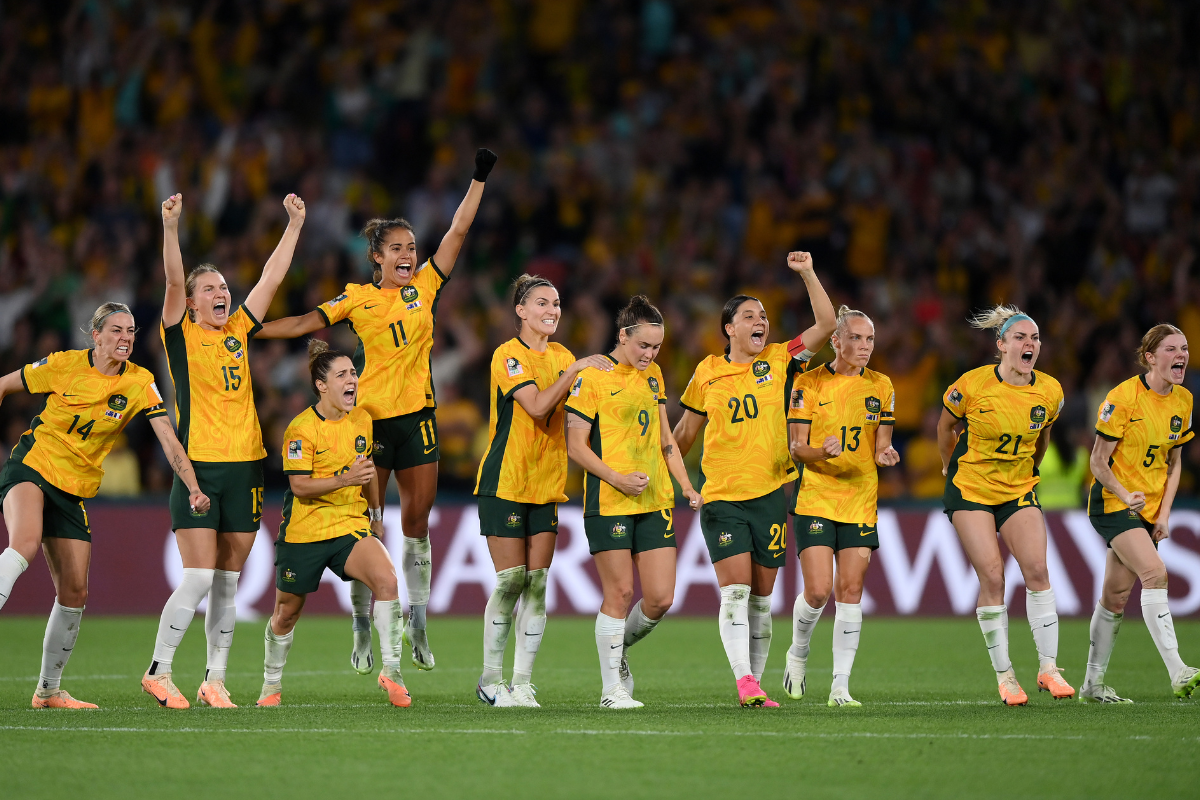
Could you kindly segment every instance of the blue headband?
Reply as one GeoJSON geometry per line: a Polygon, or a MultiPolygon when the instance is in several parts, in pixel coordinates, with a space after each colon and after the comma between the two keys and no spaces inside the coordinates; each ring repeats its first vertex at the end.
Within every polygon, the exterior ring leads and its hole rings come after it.
{"type": "Polygon", "coordinates": [[[1033,322],[1033,319],[1029,316],[1023,313],[1018,313],[1009,318],[1001,327],[997,335],[997,339],[1002,338],[1006,331],[1016,322],[1026,320],[1033,322]]]}

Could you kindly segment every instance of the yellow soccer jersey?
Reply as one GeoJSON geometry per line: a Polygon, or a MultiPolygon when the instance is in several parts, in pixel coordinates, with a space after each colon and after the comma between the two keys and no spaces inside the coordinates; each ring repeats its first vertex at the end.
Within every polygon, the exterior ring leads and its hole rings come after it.
{"type": "Polygon", "coordinates": [[[767,345],[752,363],[732,363],[726,355],[706,357],[697,367],[680,401],[683,408],[707,418],[699,488],[706,501],[745,501],[766,495],[797,476],[789,453],[785,416],[786,395],[789,374],[802,366],[788,354],[787,344],[767,345]]]}
{"type": "MultiPolygon", "coordinates": [[[[365,409],[356,408],[337,422],[326,420],[313,405],[296,417],[285,431],[283,455],[284,473],[288,475],[308,475],[314,478],[330,477],[347,472],[356,460],[370,457],[373,451],[372,419],[365,409]]],[[[348,486],[316,498],[296,498],[289,489],[285,491],[283,517],[279,530],[279,540],[294,543],[323,541],[354,533],[365,536],[369,531],[369,522],[366,516],[368,506],[363,487],[348,486]]]]}
{"type": "Polygon", "coordinates": [[[430,360],[438,301],[446,278],[430,258],[406,286],[394,289],[382,289],[372,284],[348,284],[343,294],[319,306],[318,310],[330,326],[347,319],[360,341],[353,359],[360,378],[358,403],[376,419],[385,419],[415,412],[427,407],[435,407],[430,360]]]}
{"type": "Polygon", "coordinates": [[[243,303],[220,330],[208,330],[193,322],[185,312],[180,322],[167,328],[160,322],[160,330],[174,386],[179,438],[192,460],[202,462],[238,462],[262,459],[266,455],[254,401],[249,363],[248,341],[261,329],[261,325],[243,303]]]}
{"type": "Polygon", "coordinates": [[[549,343],[544,354],[531,350],[518,336],[497,348],[492,358],[490,372],[490,413],[488,449],[479,467],[475,495],[498,497],[515,502],[538,504],[566,501],[565,486],[567,471],[567,457],[563,422],[565,411],[559,406],[545,421],[534,420],[512,397],[519,388],[532,385],[543,391],[556,381],[575,360],[569,350],[558,343],[549,343]]]}
{"type": "MultiPolygon", "coordinates": [[[[1150,389],[1143,375],[1123,381],[1108,394],[1098,413],[1096,432],[1103,439],[1119,442],[1110,459],[1112,473],[1128,491],[1143,491],[1147,501],[1139,516],[1151,523],[1157,521],[1166,484],[1168,458],[1172,449],[1193,439],[1192,420],[1193,399],[1190,391],[1181,386],[1174,386],[1169,394],[1163,396],[1150,389]]],[[[1088,506],[1089,514],[1110,513],[1128,508],[1092,477],[1088,506]]]]}
{"type": "Polygon", "coordinates": [[[116,376],[106,376],[95,368],[91,349],[54,352],[46,358],[24,367],[20,374],[26,390],[33,394],[48,394],[45,407],[14,447],[11,457],[36,471],[53,485],[66,492],[84,498],[95,497],[104,473],[102,462],[113,446],[117,436],[140,410],[150,419],[167,414],[162,398],[149,371],[127,361],[116,376]]]}
{"type": "Polygon", "coordinates": [[[789,400],[788,422],[810,423],[809,444],[818,448],[829,435],[840,438],[843,453],[834,458],[805,465],[797,488],[794,508],[796,514],[822,517],[842,523],[874,524],[877,520],[878,473],[876,462],[876,436],[879,426],[894,424],[895,397],[890,379],[878,372],[864,368],[855,376],[838,375],[829,363],[799,375],[793,385],[789,400]]]}
{"type": "Polygon", "coordinates": [[[954,416],[964,421],[964,429],[953,451],[947,477],[968,501],[990,505],[998,505],[1021,497],[1033,489],[1040,480],[1033,462],[1035,445],[1043,429],[1054,423],[1062,409],[1064,396],[1060,384],[1052,377],[1035,369],[1029,386],[1016,386],[1002,381],[998,367],[984,366],[965,373],[946,392],[943,398],[944,407],[954,416]]]}
{"type": "Polygon", "coordinates": [[[654,362],[644,372],[628,365],[617,364],[611,372],[589,371],[578,377],[568,397],[565,409],[592,423],[589,445],[606,465],[623,474],[639,471],[650,477],[646,489],[637,497],[628,497],[590,473],[585,473],[584,515],[628,515],[674,508],[673,486],[661,448],[659,406],[666,402],[662,372],[654,362]]]}

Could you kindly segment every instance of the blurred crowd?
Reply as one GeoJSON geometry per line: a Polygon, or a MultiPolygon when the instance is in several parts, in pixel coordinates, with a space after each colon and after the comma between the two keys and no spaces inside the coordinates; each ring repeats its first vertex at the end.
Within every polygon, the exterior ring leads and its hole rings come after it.
{"type": "MultiPolygon", "coordinates": [[[[883,471],[882,495],[890,500],[939,497],[943,486],[933,433],[943,390],[960,372],[993,359],[994,343],[963,322],[971,310],[997,302],[1017,303],[1041,324],[1044,346],[1038,367],[1060,379],[1068,399],[1043,470],[1043,504],[1078,505],[1096,409],[1107,390],[1136,371],[1132,352],[1146,327],[1169,320],[1200,343],[1200,280],[1194,226],[1200,194],[1200,54],[1200,6],[1181,0],[1031,0],[952,2],[933,0],[448,0],[444,2],[47,0],[39,3],[0,2],[0,373],[90,339],[79,330],[103,300],[128,301],[142,330],[134,358],[170,385],[158,331],[163,288],[159,203],[182,191],[185,264],[216,263],[239,299],[251,288],[287,222],[280,200],[297,191],[309,207],[299,250],[269,317],[302,313],[372,275],[358,231],[370,217],[402,215],[413,222],[423,255],[433,252],[469,182],[476,146],[499,153],[478,217],[440,304],[434,359],[444,489],[469,491],[487,435],[487,366],[494,347],[515,333],[506,288],[521,271],[547,275],[561,288],[565,311],[560,340],[580,356],[604,350],[612,340],[614,311],[633,293],[646,292],[667,316],[667,338],[660,360],[675,398],[704,354],[720,352],[719,307],[736,291],[759,296],[771,315],[773,341],[786,341],[812,322],[807,296],[784,262],[789,249],[809,250],[835,301],[867,311],[878,326],[874,366],[891,376],[897,391],[896,432],[903,466],[883,471]]],[[[301,342],[258,342],[252,352],[255,391],[269,454],[268,480],[281,486],[279,446],[284,426],[311,400],[301,342]]],[[[146,426],[130,426],[128,442],[109,458],[105,493],[163,492],[171,475],[146,426]]],[[[18,395],[0,407],[0,438],[6,454],[42,401],[18,395]]],[[[1195,488],[1200,448],[1185,455],[1184,493],[1195,488]]],[[[352,350],[352,333],[340,326],[322,334],[352,350]]]]}

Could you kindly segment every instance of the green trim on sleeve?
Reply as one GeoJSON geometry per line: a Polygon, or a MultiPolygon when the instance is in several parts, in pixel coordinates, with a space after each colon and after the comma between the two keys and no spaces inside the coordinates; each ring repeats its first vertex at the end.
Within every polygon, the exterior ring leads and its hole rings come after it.
{"type": "Polygon", "coordinates": [[[679,401],[679,405],[684,409],[695,414],[706,417],[708,416],[707,412],[693,408],[682,401],[679,401]]]}
{"type": "Polygon", "coordinates": [[[324,327],[331,327],[331,323],[329,318],[327,314],[321,306],[317,306],[315,310],[320,314],[324,321],[324,327]]]}
{"type": "Polygon", "coordinates": [[[253,314],[244,302],[240,306],[240,310],[243,310],[252,323],[251,329],[246,334],[247,338],[252,338],[263,328],[262,324],[253,314]]]}
{"type": "Polygon", "coordinates": [[[962,420],[966,417],[965,416],[961,416],[951,409],[950,409],[949,405],[943,402],[943,406],[946,411],[952,415],[955,419],[962,420]]]}
{"type": "Polygon", "coordinates": [[[1121,440],[1121,437],[1115,437],[1108,434],[1104,433],[1097,429],[1095,431],[1096,435],[1105,440],[1111,442],[1117,442],[1121,440]]]}

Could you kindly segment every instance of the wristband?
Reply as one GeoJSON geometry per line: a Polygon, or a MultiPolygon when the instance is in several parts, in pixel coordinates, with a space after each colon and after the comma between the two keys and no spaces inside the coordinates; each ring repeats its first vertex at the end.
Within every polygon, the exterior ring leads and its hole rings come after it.
{"type": "Polygon", "coordinates": [[[370,522],[382,521],[383,517],[383,512],[382,508],[368,508],[368,517],[370,522]]]}

